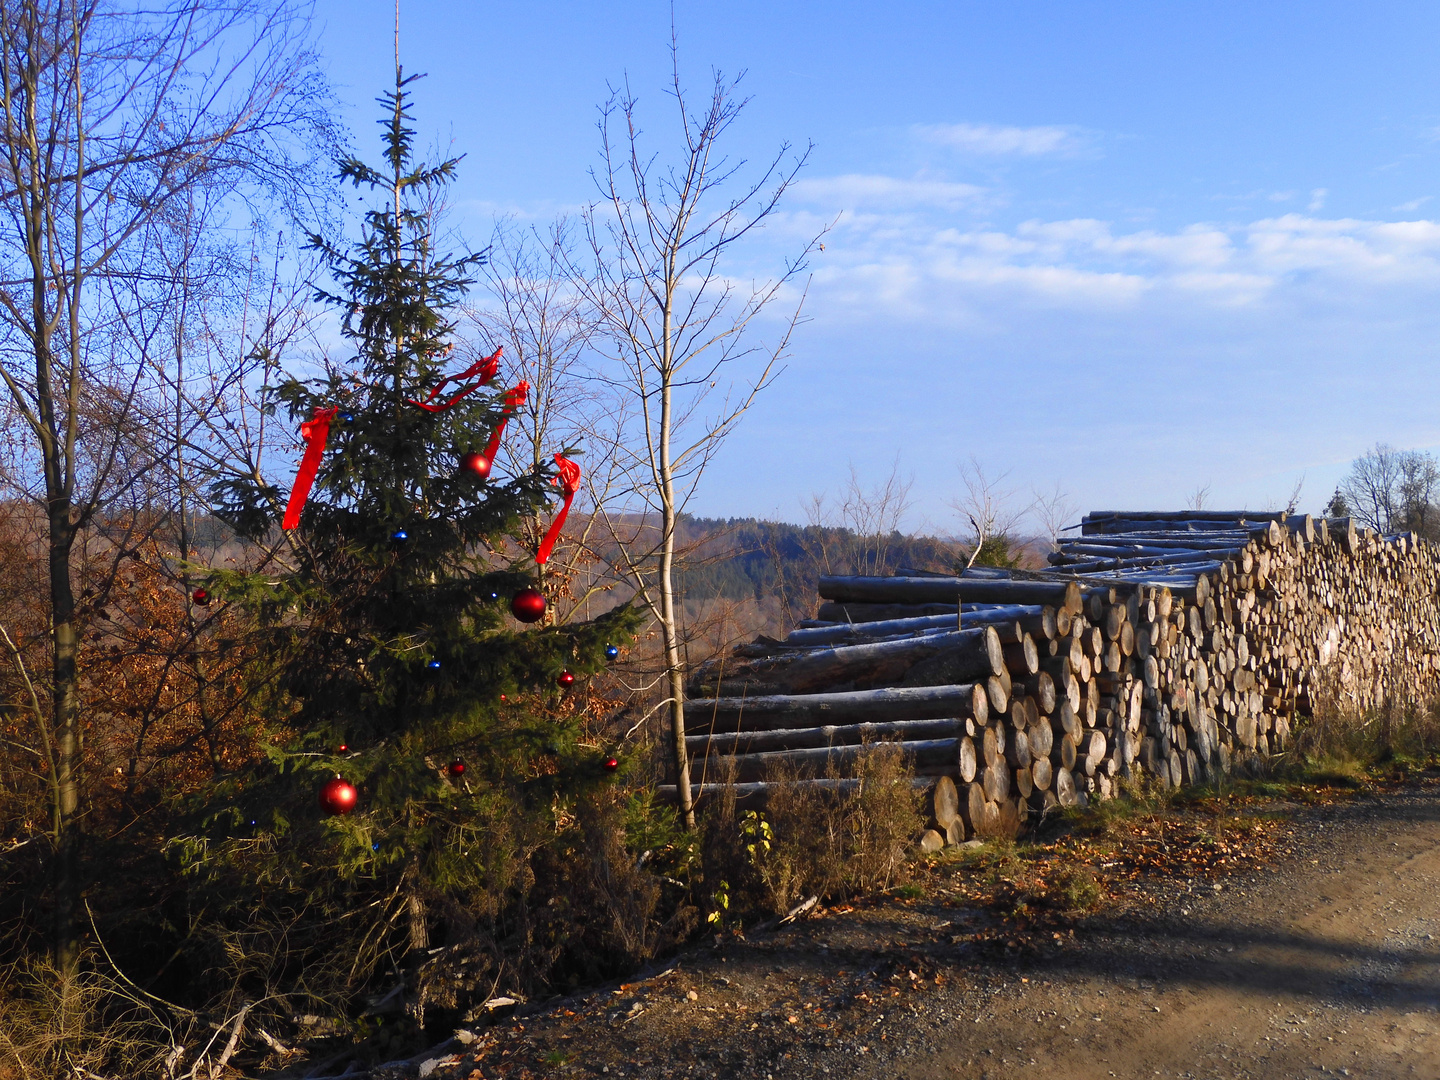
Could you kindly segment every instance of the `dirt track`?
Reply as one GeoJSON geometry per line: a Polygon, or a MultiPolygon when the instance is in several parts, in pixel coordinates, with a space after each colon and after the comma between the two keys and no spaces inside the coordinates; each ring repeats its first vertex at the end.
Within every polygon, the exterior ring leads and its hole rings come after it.
{"type": "Polygon", "coordinates": [[[1440,1078],[1440,783],[1432,779],[1389,794],[1295,811],[1283,829],[1291,853],[1273,866],[1219,883],[1172,880],[1158,884],[1124,916],[1092,918],[1040,951],[977,950],[971,931],[990,916],[937,902],[882,906],[829,916],[770,935],[690,952],[650,979],[583,995],[543,1014],[489,1032],[458,1060],[450,1056],[433,1075],[445,1077],[616,1076],[905,1078],[1022,1077],[1033,1080],[1160,1076],[1286,1078],[1329,1075],[1440,1078]]]}

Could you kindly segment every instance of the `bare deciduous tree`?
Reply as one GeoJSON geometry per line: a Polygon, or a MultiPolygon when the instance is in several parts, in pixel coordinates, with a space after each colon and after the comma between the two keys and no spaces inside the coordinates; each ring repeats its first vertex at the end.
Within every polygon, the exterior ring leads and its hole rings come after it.
{"type": "Polygon", "coordinates": [[[1060,534],[1070,524],[1079,512],[1079,507],[1057,482],[1050,491],[1032,490],[1031,511],[1053,551],[1059,549],[1060,534]]]}
{"type": "Polygon", "coordinates": [[[898,457],[886,479],[869,488],[865,487],[854,465],[850,466],[847,484],[837,502],[832,505],[823,493],[814,494],[805,508],[807,523],[816,527],[813,532],[818,548],[813,554],[819,572],[883,576],[890,568],[891,539],[899,533],[901,523],[912,504],[913,476],[901,475],[898,457]]]}
{"type": "MultiPolygon", "coordinates": [[[[583,610],[589,600],[617,584],[615,577],[594,572],[598,560],[592,541],[601,520],[596,509],[616,486],[614,448],[620,441],[615,435],[615,403],[609,394],[598,394],[583,360],[596,329],[596,314],[586,290],[576,285],[572,222],[562,216],[545,231],[519,228],[512,219],[498,221],[481,278],[488,298],[464,305],[465,318],[478,329],[478,340],[460,344],[461,354],[505,349],[504,370],[525,380],[532,389],[513,421],[521,439],[503,444],[518,473],[538,470],[557,446],[582,455],[585,476],[576,509],[552,559],[541,569],[541,584],[550,599],[546,619],[563,619],[566,613],[558,602],[567,601],[570,611],[583,610]]],[[[534,553],[547,526],[538,513],[527,525],[525,541],[534,553]]]]}
{"type": "Polygon", "coordinates": [[[300,155],[324,151],[328,127],[303,13],[287,0],[185,0],[143,9],[95,0],[0,0],[0,213],[0,320],[6,330],[0,372],[27,439],[28,492],[45,510],[51,640],[49,703],[35,718],[51,754],[53,947],[58,968],[68,979],[79,958],[82,708],[76,664],[80,648],[71,560],[78,535],[112,496],[160,460],[165,448],[134,443],[135,409],[156,391],[145,357],[116,350],[114,292],[100,287],[108,279],[154,273],[142,258],[149,229],[201,178],[228,185],[236,202],[258,182],[283,201],[294,197],[300,155]]]}
{"type": "Polygon", "coordinates": [[[965,493],[950,504],[972,529],[966,542],[970,549],[966,568],[982,563],[998,562],[1005,565],[1012,565],[1010,542],[1020,521],[1030,507],[1015,506],[1015,490],[1003,486],[1008,473],[993,476],[987,475],[982,464],[973,456],[960,470],[965,493]]]}
{"type": "Polygon", "coordinates": [[[1435,526],[1434,504],[1440,488],[1440,468],[1430,453],[1418,451],[1402,451],[1383,443],[1379,443],[1353,462],[1350,470],[1336,491],[1349,511],[1364,526],[1382,533],[1411,530],[1423,533],[1435,526]]]}
{"type": "Polygon", "coordinates": [[[742,179],[742,165],[724,158],[721,145],[745,106],[734,83],[716,73],[703,107],[694,111],[682,83],[672,40],[672,76],[669,92],[679,123],[681,151],[674,165],[664,166],[644,145],[636,98],[626,85],[602,107],[600,123],[603,163],[595,177],[602,198],[585,212],[584,227],[594,258],[594,271],[575,276],[596,313],[600,335],[613,366],[603,380],[626,404],[630,422],[616,448],[634,499],[658,520],[656,544],[643,550],[626,549],[627,567],[643,600],[660,625],[664,648],[665,693],[681,812],[688,827],[694,824],[684,720],[684,662],[675,587],[675,526],[705,469],[725,439],[777,371],[798,320],[800,303],[761,345],[750,332],[763,312],[783,297],[786,286],[802,274],[818,238],[806,244],[772,278],[746,287],[723,272],[722,265],[737,244],[754,235],[771,215],[809,153],[792,156],[787,144],[754,179],[742,179]],[[732,379],[743,363],[749,373],[736,389],[732,379]]]}

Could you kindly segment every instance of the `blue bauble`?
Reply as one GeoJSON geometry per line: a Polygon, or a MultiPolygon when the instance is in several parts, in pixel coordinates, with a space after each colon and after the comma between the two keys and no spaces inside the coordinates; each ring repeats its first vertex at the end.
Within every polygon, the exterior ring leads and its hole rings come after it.
{"type": "Polygon", "coordinates": [[[616,645],[606,645],[605,652],[607,659],[612,660],[618,658],[620,650],[616,645]]]}

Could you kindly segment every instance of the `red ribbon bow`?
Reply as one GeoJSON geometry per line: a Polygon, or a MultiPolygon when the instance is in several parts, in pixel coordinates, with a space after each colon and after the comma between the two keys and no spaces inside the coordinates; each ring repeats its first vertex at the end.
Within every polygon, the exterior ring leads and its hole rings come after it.
{"type": "Polygon", "coordinates": [[[542,565],[548,561],[580,485],[581,471],[579,465],[559,454],[555,454],[555,461],[559,471],[559,476],[551,482],[561,487],[564,494],[564,501],[561,509],[543,539],[536,556],[537,564],[542,565]]]}
{"type": "Polygon", "coordinates": [[[337,408],[322,409],[316,406],[311,420],[301,423],[300,433],[307,445],[295,479],[282,523],[282,529],[292,530],[298,527],[301,511],[312,488],[325,447],[331,422],[337,412],[337,408]]]}
{"type": "Polygon", "coordinates": [[[515,410],[525,403],[530,388],[528,382],[523,380],[505,394],[502,416],[485,449],[484,456],[493,463],[508,420],[515,410]]]}
{"type": "Polygon", "coordinates": [[[433,413],[447,410],[462,398],[485,385],[498,373],[500,356],[503,351],[503,345],[488,357],[483,357],[462,372],[444,379],[431,390],[423,402],[407,398],[408,403],[433,413]],[[429,404],[447,384],[453,382],[459,383],[473,377],[478,377],[474,383],[460,390],[441,404],[429,404]]]}

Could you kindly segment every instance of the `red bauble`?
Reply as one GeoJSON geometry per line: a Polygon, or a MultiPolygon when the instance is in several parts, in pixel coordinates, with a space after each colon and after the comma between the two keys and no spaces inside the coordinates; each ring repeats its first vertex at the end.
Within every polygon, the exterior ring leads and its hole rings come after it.
{"type": "Polygon", "coordinates": [[[543,595],[536,589],[527,587],[516,593],[512,599],[511,608],[515,618],[522,622],[531,623],[538,621],[544,616],[546,608],[546,601],[543,595]]]}
{"type": "Polygon", "coordinates": [[[339,753],[343,753],[347,752],[348,748],[348,744],[342,743],[338,745],[337,752],[339,753]]]}
{"type": "Polygon", "coordinates": [[[619,768],[619,763],[618,759],[614,757],[609,757],[604,763],[604,768],[608,771],[614,771],[619,768]]]}
{"type": "Polygon", "coordinates": [[[466,766],[463,760],[456,759],[448,767],[448,771],[451,776],[456,777],[462,776],[466,770],[466,766]]]}
{"type": "Polygon", "coordinates": [[[575,675],[566,669],[558,677],[557,682],[563,688],[569,688],[575,683],[575,675]]]}
{"type": "Polygon", "coordinates": [[[197,588],[192,594],[192,599],[194,603],[200,606],[208,606],[211,598],[209,593],[204,588],[197,588]]]}
{"type": "Polygon", "coordinates": [[[460,460],[462,470],[472,473],[482,479],[488,478],[492,468],[492,461],[484,454],[477,452],[470,452],[463,455],[460,460]]]}
{"type": "Polygon", "coordinates": [[[338,775],[325,783],[320,790],[319,797],[320,806],[327,814],[340,815],[347,814],[353,810],[358,800],[358,790],[342,777],[338,775]]]}

